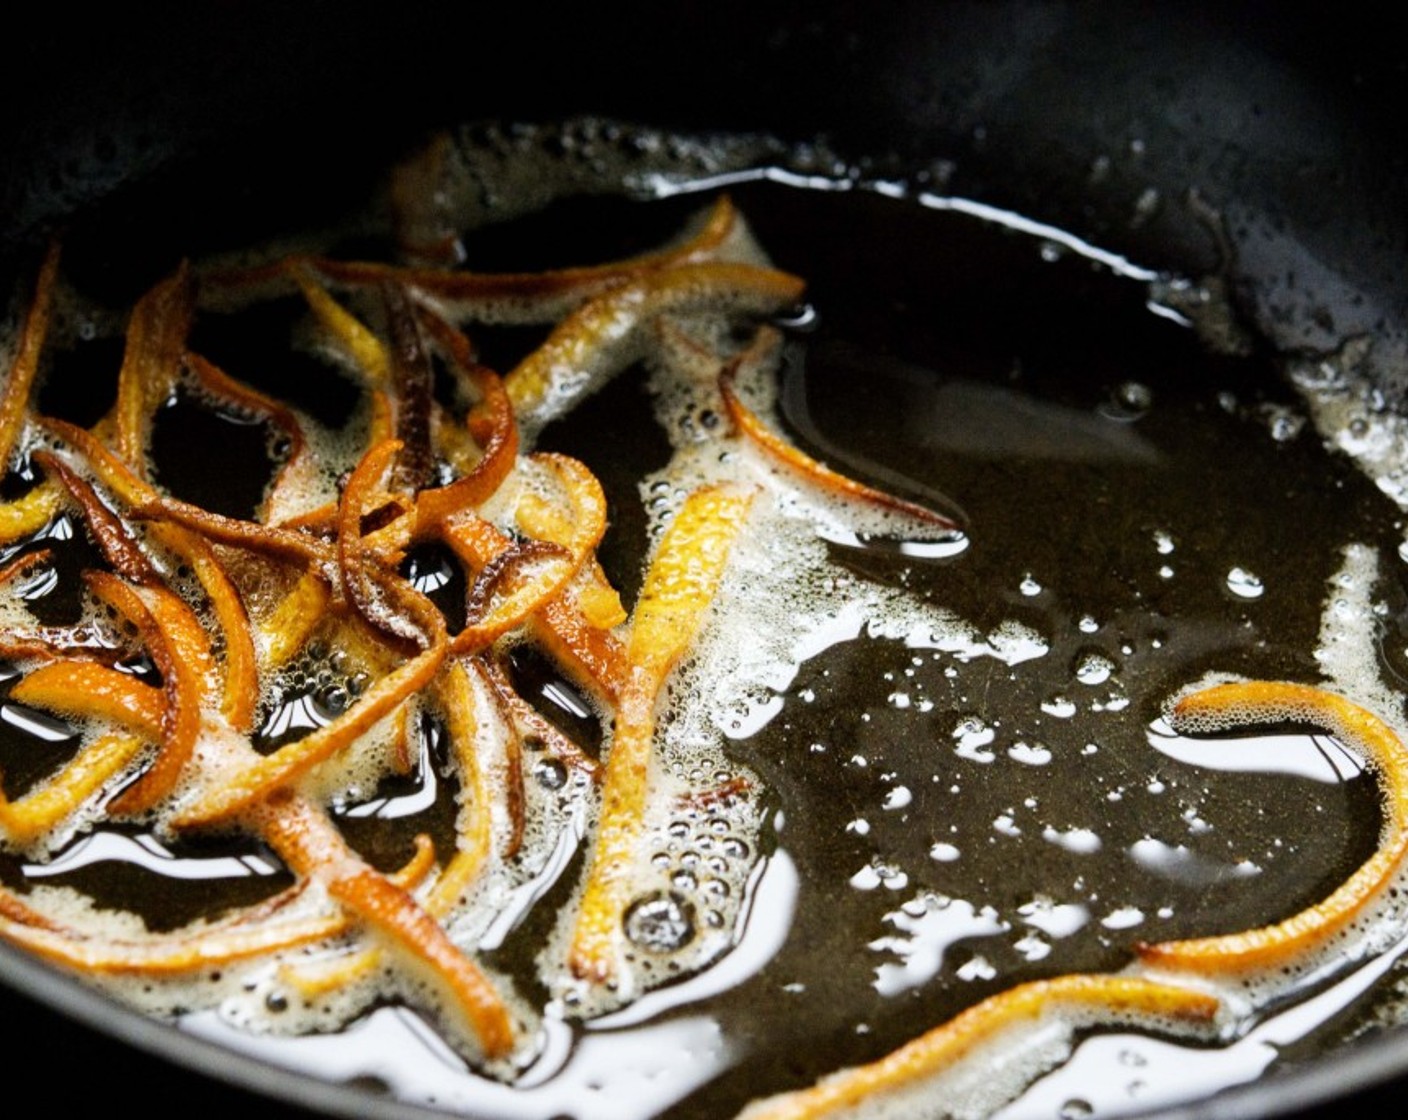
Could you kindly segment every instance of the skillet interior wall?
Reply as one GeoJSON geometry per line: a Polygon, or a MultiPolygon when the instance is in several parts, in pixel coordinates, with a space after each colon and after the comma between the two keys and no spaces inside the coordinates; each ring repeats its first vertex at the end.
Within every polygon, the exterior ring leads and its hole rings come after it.
{"type": "MultiPolygon", "coordinates": [[[[1332,348],[1346,335],[1408,320],[1408,173],[1403,109],[1397,107],[1406,55],[1379,15],[1340,11],[1334,23],[1255,4],[1206,5],[895,3],[884,14],[861,3],[595,5],[561,15],[532,4],[470,13],[451,27],[429,6],[229,4],[108,11],[81,21],[50,15],[29,39],[14,43],[0,78],[0,255],[26,254],[47,231],[116,211],[138,216],[113,254],[141,249],[154,270],[217,235],[235,244],[280,229],[323,224],[362,199],[384,165],[431,126],[484,117],[533,119],[588,112],[686,130],[761,130],[796,139],[822,134],[877,174],[926,171],[939,191],[980,198],[1073,230],[1149,265],[1198,274],[1229,268],[1246,311],[1281,346],[1332,348]],[[1192,187],[1222,217],[1234,251],[1229,257],[1187,193],[1192,187]],[[1142,222],[1135,215],[1151,190],[1159,202],[1142,222]]],[[[1375,349],[1376,373],[1395,402],[1405,394],[1405,340],[1399,327],[1375,349]]]]}
{"type": "MultiPolygon", "coordinates": [[[[940,191],[970,195],[1069,228],[1151,265],[1195,273],[1231,267],[1259,327],[1280,345],[1331,348],[1347,335],[1404,320],[1408,304],[1408,207],[1404,206],[1406,116],[1396,96],[1405,75],[1405,51],[1382,15],[1358,5],[1300,16],[1266,4],[974,3],[905,0],[883,8],[834,0],[776,3],[590,4],[560,12],[532,3],[468,10],[453,18],[433,6],[318,3],[293,6],[262,3],[113,7],[81,19],[41,12],[39,28],[13,44],[0,80],[0,246],[31,239],[98,199],[165,182],[159,221],[141,225],[142,237],[169,242],[215,223],[238,238],[255,226],[307,226],[362,195],[377,169],[430,126],[484,117],[531,118],[593,113],[683,130],[761,130],[800,140],[822,134],[878,171],[930,170],[940,191]],[[1233,258],[1224,253],[1189,190],[1224,218],[1233,258]]],[[[1408,341],[1391,327],[1376,348],[1377,373],[1401,398],[1408,341]]]]}

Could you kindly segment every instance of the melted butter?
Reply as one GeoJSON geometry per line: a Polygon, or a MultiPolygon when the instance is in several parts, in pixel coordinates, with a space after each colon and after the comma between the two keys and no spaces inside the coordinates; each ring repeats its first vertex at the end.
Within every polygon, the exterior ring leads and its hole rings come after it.
{"type": "MultiPolygon", "coordinates": [[[[736,446],[719,451],[701,397],[658,354],[542,435],[539,446],[576,453],[609,485],[614,527],[602,556],[629,594],[646,544],[692,484],[740,474],[768,489],[749,538],[738,546],[711,625],[673,684],[676,702],[660,747],[667,778],[746,774],[763,792],[740,813],[663,811],[651,824],[652,859],[641,884],[640,937],[671,940],[686,919],[701,936],[677,977],[651,975],[635,1002],[587,1016],[567,991],[548,991],[543,1053],[514,1088],[478,1079],[408,1011],[382,1007],[331,1038],[262,1038],[229,1026],[270,1020],[271,980],[255,975],[220,1010],[187,1017],[184,1027],[336,1080],[377,1080],[397,1097],[506,1116],[727,1116],[753,1098],[880,1055],[989,994],[1038,976],[1125,968],[1133,943],[1240,929],[1284,916],[1328,894],[1372,849],[1379,824],[1372,778],[1324,737],[1229,742],[1173,739],[1158,719],[1168,696],[1212,674],[1321,679],[1393,717],[1400,706],[1365,635],[1376,616],[1378,562],[1394,562],[1403,533],[1398,509],[1350,463],[1324,448],[1270,359],[1212,353],[1188,330],[1145,306],[1152,273],[1054,231],[976,208],[838,188],[819,158],[809,170],[733,175],[730,186],[757,239],[779,265],[806,277],[817,322],[788,335],[771,404],[791,439],[836,467],[894,493],[963,509],[966,533],[933,539],[799,489],[736,446]],[[602,438],[602,415],[634,417],[620,439],[602,438]]],[[[1005,1113],[1010,1116],[1107,1114],[1259,1076],[1275,1046],[1306,1038],[1395,966],[1396,943],[1363,969],[1260,1024],[1234,1047],[1205,1049],[1118,1031],[1097,1036],[1005,1113]]],[[[493,895],[506,919],[461,932],[491,948],[495,965],[535,991],[544,944],[580,870],[584,796],[550,777],[535,786],[554,823],[535,839],[532,874],[493,895]]],[[[488,223],[548,201],[531,182],[539,154],[494,141],[477,185],[488,223]]],[[[362,792],[347,817],[420,821],[435,762],[432,733],[408,787],[362,792]]],[[[554,190],[651,183],[661,196],[710,185],[696,148],[670,173],[572,172],[554,190]]],[[[269,711],[273,721],[327,686],[317,666],[269,711]]],[[[14,765],[34,741],[7,739],[0,751],[10,795],[14,765]]],[[[1015,1093],[1045,1060],[1023,1061],[998,1095],[1015,1093]]],[[[998,1107],[970,1085],[958,1108],[998,1107]]],[[[5,857],[0,874],[18,883],[26,868],[5,857]]],[[[710,159],[754,158],[723,144],[710,159]]]]}

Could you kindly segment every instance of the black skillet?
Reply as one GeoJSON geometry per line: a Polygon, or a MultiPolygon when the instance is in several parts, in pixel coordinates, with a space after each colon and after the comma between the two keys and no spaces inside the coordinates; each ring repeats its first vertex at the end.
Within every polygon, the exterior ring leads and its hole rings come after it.
{"type": "MultiPolygon", "coordinates": [[[[1374,370],[1391,405],[1402,403],[1408,365],[1408,131],[1400,101],[1408,55],[1383,15],[1352,4],[1299,16],[1276,4],[989,3],[592,5],[564,12],[528,2],[449,15],[420,5],[226,3],[38,15],[38,28],[10,34],[0,75],[0,259],[22,259],[47,232],[118,213],[154,269],[189,251],[269,232],[324,224],[365,195],[379,169],[430,126],[483,118],[546,119],[587,112],[681,130],[762,130],[792,139],[826,135],[839,151],[902,172],[941,163],[951,172],[943,189],[1039,218],[1152,267],[1193,276],[1224,269],[1243,313],[1279,348],[1331,349],[1357,331],[1375,331],[1374,370]],[[1128,215],[1150,189],[1164,201],[1151,221],[1132,225],[1128,215]],[[1091,170],[1103,156],[1109,170],[1093,184],[1091,170]]],[[[0,1066],[6,1093],[32,1086],[56,1103],[100,1102],[151,1116],[185,1116],[216,1101],[265,1115],[420,1115],[350,1088],[318,1084],[232,1056],[127,1013],[0,945],[0,1066]]],[[[1389,1109],[1408,1087],[1408,1034],[1399,1029],[1218,1099],[1159,1114],[1170,1117],[1326,1116],[1340,1108],[1389,1109]]]]}

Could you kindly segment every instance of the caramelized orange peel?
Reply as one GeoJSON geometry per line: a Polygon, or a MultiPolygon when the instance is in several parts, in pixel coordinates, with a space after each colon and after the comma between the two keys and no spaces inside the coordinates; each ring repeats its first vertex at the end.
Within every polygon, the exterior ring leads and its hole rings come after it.
{"type": "Polygon", "coordinates": [[[708,487],[691,493],[667,529],[649,569],[632,621],[628,653],[629,675],[617,706],[616,722],[606,766],[594,850],[572,938],[568,962],[575,976],[598,984],[615,978],[618,933],[635,862],[641,855],[635,850],[647,799],[657,697],[666,677],[695,635],[719,585],[731,546],[746,518],[754,494],[729,487],[708,487]]]}
{"type": "Polygon", "coordinates": [[[453,316],[482,317],[502,322],[547,323],[557,320],[577,306],[600,293],[652,273],[720,258],[741,221],[728,196],[722,194],[707,212],[697,231],[674,245],[618,262],[529,273],[495,273],[391,266],[375,262],[339,261],[323,257],[308,259],[307,266],[338,284],[364,286],[394,279],[439,301],[453,316]]]}
{"type": "MultiPolygon", "coordinates": [[[[719,390],[729,418],[741,435],[769,457],[825,492],[845,498],[858,500],[914,519],[938,530],[955,530],[960,527],[953,519],[927,507],[880,490],[843,475],[811,457],[770,429],[758,415],[748,408],[736,390],[735,384],[741,369],[757,356],[751,348],[726,365],[719,376],[719,390]]],[[[764,338],[764,346],[771,344],[764,338]]]]}
{"type": "Polygon", "coordinates": [[[1174,1022],[1206,1026],[1212,1023],[1220,1002],[1210,994],[1137,977],[1076,974],[1023,984],[988,998],[873,1063],[831,1074],[812,1087],[753,1103],[741,1113],[738,1120],[812,1120],[845,1114],[850,1108],[916,1084],[940,1074],[995,1040],[1004,1032],[1034,1023],[1050,1011],[1073,1011],[1098,1020],[1134,1018],[1162,1025],[1174,1022]]]}
{"type": "Polygon", "coordinates": [[[1364,913],[1390,884],[1408,852],[1408,749],[1384,720],[1339,695],[1314,687],[1286,682],[1252,681],[1221,684],[1180,697],[1169,712],[1175,730],[1194,732],[1291,722],[1310,724],[1334,734],[1345,745],[1354,749],[1379,778],[1384,798],[1384,823],[1376,852],[1326,899],[1276,924],[1222,936],[1138,945],[1139,956],[1149,965],[1209,974],[1279,966],[1294,957],[1312,954],[1364,913]]]}
{"type": "Polygon", "coordinates": [[[798,303],[805,286],[800,279],[782,272],[745,264],[707,263],[686,266],[650,274],[608,292],[581,307],[555,328],[546,342],[515,367],[506,378],[507,391],[521,424],[540,425],[563,412],[637,357],[640,350],[639,330],[664,315],[712,310],[741,315],[764,316],[783,312],[798,303]]]}

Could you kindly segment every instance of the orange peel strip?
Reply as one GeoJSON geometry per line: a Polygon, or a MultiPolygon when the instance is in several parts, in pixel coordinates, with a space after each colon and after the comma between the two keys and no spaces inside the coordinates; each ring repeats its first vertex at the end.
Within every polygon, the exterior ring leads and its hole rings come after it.
{"type": "Polygon", "coordinates": [[[517,428],[503,379],[475,361],[467,338],[438,315],[423,311],[422,320],[454,370],[473,383],[481,399],[471,416],[470,424],[484,451],[480,460],[469,474],[444,486],[421,491],[416,497],[418,534],[438,526],[453,513],[478,507],[496,491],[514,467],[519,445],[517,428]]]}
{"type": "Polygon", "coordinates": [[[450,939],[445,930],[406,891],[364,863],[347,846],[340,833],[317,808],[299,798],[285,795],[258,806],[249,819],[296,874],[320,879],[329,895],[378,933],[389,946],[395,948],[426,970],[450,996],[490,1058],[502,1057],[513,1049],[515,1032],[508,1009],[483,973],[450,939]]]}
{"type": "Polygon", "coordinates": [[[159,541],[191,566],[207,597],[224,641],[223,658],[223,696],[220,710],[234,731],[248,732],[252,725],[260,694],[257,661],[249,618],[237,589],[207,540],[184,528],[166,522],[153,526],[153,533],[159,541]]]}
{"type": "Polygon", "coordinates": [[[1218,999],[1205,993],[1130,976],[1076,974],[1023,984],[984,1000],[877,1061],[829,1075],[813,1087],[754,1102],[741,1113],[738,1120],[818,1120],[874,1098],[878,1094],[895,1091],[941,1073],[1006,1030],[1035,1022],[1051,1009],[1060,1008],[1119,1016],[1134,1014],[1195,1024],[1211,1023],[1219,1007],[1218,999]]]}
{"type": "Polygon", "coordinates": [[[125,735],[104,735],[96,739],[59,771],[40,786],[12,802],[0,791],[0,826],[16,844],[25,845],[38,838],[76,810],[134,758],[144,745],[143,739],[125,735]]]}
{"type": "Polygon", "coordinates": [[[72,717],[106,719],[155,738],[159,738],[166,702],[162,690],[147,684],[128,674],[91,661],[65,660],[39,666],[14,685],[10,695],[17,702],[72,717]]]}
{"type": "Polygon", "coordinates": [[[295,283],[321,324],[350,358],[368,388],[385,388],[389,383],[390,358],[381,340],[354,315],[343,307],[322,285],[304,260],[291,257],[284,265],[284,270],[295,283]]]}
{"type": "Polygon", "coordinates": [[[0,503],[0,546],[6,546],[35,533],[46,526],[60,510],[61,496],[56,486],[46,480],[18,499],[11,502],[0,503]]]}
{"type": "Polygon", "coordinates": [[[1383,791],[1385,819],[1377,851],[1327,898],[1275,925],[1221,936],[1138,945],[1139,957],[1149,965],[1187,969],[1201,973],[1234,971],[1273,966],[1321,947],[1357,917],[1389,884],[1408,853],[1408,748],[1382,719],[1346,699],[1322,689],[1288,682],[1253,681],[1217,685],[1180,698],[1171,711],[1174,729],[1203,729],[1293,721],[1322,727],[1359,752],[1378,775],[1383,791]]]}
{"type": "Polygon", "coordinates": [[[746,519],[754,495],[728,486],[705,487],[690,493],[663,537],[647,573],[633,618],[629,649],[631,672],[620,700],[605,773],[595,846],[569,950],[569,967],[578,978],[606,983],[616,974],[616,939],[631,883],[647,796],[654,735],[654,710],[659,689],[697,631],[718,587],[732,544],[746,519]]]}
{"type": "Polygon", "coordinates": [[[16,445],[28,415],[29,401],[41,354],[47,334],[61,250],[57,241],[52,241],[47,248],[39,269],[33,297],[26,312],[18,343],[0,399],[0,477],[9,470],[16,445]]]}
{"type": "Polygon", "coordinates": [[[478,876],[492,853],[492,819],[489,782],[479,758],[478,739],[482,728],[476,712],[481,705],[465,662],[455,658],[448,665],[439,682],[439,696],[446,720],[450,746],[458,768],[461,791],[456,827],[456,851],[430,893],[426,904],[433,914],[447,913],[478,876]]]}
{"type": "Polygon", "coordinates": [[[133,517],[150,520],[169,520],[198,531],[213,541],[260,553],[315,569],[331,568],[336,559],[335,549],[328,543],[295,530],[227,517],[175,499],[162,498],[144,501],[133,510],[133,517]]]}
{"type": "Polygon", "coordinates": [[[153,413],[175,392],[194,309],[194,288],[188,267],[183,263],[175,274],[157,284],[139,300],[131,315],[122,365],[118,377],[117,399],[109,420],[115,427],[115,452],[138,477],[146,478],[146,453],[153,413]]]}
{"type": "Polygon", "coordinates": [[[349,919],[342,914],[313,916],[226,930],[212,929],[195,934],[146,942],[127,942],[80,936],[72,933],[14,920],[9,914],[0,914],[0,936],[46,959],[89,973],[124,974],[159,976],[180,974],[272,953],[338,936],[349,927],[349,919]]]}
{"type": "Polygon", "coordinates": [[[713,263],[688,265],[646,275],[602,295],[583,305],[554,329],[548,339],[511,371],[504,382],[520,423],[540,425],[564,412],[572,403],[596,389],[605,380],[635,359],[639,351],[638,327],[663,314],[710,311],[757,315],[776,314],[796,304],[805,288],[801,280],[786,273],[743,264],[713,263]]]}
{"type": "Polygon", "coordinates": [[[740,217],[727,196],[720,196],[710,209],[700,230],[678,245],[617,262],[532,273],[495,274],[400,267],[368,262],[347,262],[321,258],[310,259],[310,265],[325,276],[341,284],[373,284],[389,278],[473,313],[492,312],[495,321],[524,323],[551,322],[571,308],[609,288],[662,269],[710,260],[717,256],[738,227],[740,217]]]}
{"type": "Polygon", "coordinates": [[[745,354],[725,367],[719,377],[719,388],[727,412],[736,429],[769,457],[825,491],[895,511],[945,530],[961,528],[954,520],[925,506],[903,499],[850,478],[812,458],[775,433],[741,401],[734,387],[739,370],[749,356],[745,354]]]}
{"type": "Polygon", "coordinates": [[[287,452],[268,488],[267,496],[261,505],[261,521],[275,523],[285,519],[285,510],[295,503],[289,492],[310,484],[316,471],[300,421],[294,412],[276,400],[235,379],[198,354],[186,352],[185,363],[201,390],[213,397],[259,416],[279,431],[288,442],[287,452]]]}
{"type": "Polygon", "coordinates": [[[153,763],[137,782],[125,789],[110,805],[114,813],[141,814],[171,793],[194,752],[215,671],[209,640],[190,608],[175,595],[159,587],[138,590],[107,572],[89,572],[86,577],[93,592],[136,625],[146,647],[162,676],[165,702],[160,729],[161,746],[153,763]]]}
{"type": "Polygon", "coordinates": [[[151,584],[158,580],[155,568],[127,527],[101,500],[94,489],[56,456],[44,451],[36,451],[33,457],[46,473],[61,485],[80,509],[91,536],[108,563],[118,574],[136,583],[151,584]]]}

